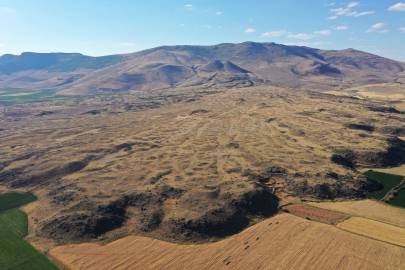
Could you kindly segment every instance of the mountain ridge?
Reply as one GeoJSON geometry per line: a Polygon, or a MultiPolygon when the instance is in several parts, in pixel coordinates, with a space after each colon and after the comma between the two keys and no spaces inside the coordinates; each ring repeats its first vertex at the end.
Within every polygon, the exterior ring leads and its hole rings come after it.
{"type": "Polygon", "coordinates": [[[0,57],[0,87],[11,87],[35,89],[52,88],[60,89],[62,94],[73,95],[105,94],[135,90],[147,90],[194,86],[219,87],[233,87],[266,84],[274,84],[328,91],[360,85],[393,82],[400,73],[405,71],[405,63],[400,62],[353,49],[339,50],[324,50],[298,46],[290,46],[273,43],[244,42],[237,44],[229,43],[207,46],[180,45],[176,46],[162,46],[128,54],[92,57],[76,53],[52,53],[48,54],[30,53],[23,53],[19,56],[7,54],[0,57]]]}

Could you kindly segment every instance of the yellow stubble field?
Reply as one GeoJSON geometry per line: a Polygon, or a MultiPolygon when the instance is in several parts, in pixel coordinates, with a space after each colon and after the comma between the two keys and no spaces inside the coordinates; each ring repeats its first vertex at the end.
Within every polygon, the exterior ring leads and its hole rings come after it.
{"type": "Polygon", "coordinates": [[[340,212],[358,216],[380,221],[398,226],[405,227],[405,209],[394,207],[389,206],[372,200],[362,200],[360,201],[334,202],[316,203],[311,203],[311,205],[321,208],[340,212]]]}
{"type": "Polygon", "coordinates": [[[344,231],[329,225],[307,220],[288,214],[281,214],[260,223],[247,229],[241,233],[219,242],[199,245],[178,245],[149,238],[132,236],[101,246],[94,244],[85,244],[60,246],[50,250],[50,254],[62,262],[71,269],[232,269],[395,269],[403,269],[405,262],[405,249],[344,231]]]}
{"type": "Polygon", "coordinates": [[[343,222],[338,224],[337,227],[348,231],[369,237],[383,241],[398,245],[405,247],[405,229],[384,223],[368,219],[357,217],[353,217],[343,222]]]}

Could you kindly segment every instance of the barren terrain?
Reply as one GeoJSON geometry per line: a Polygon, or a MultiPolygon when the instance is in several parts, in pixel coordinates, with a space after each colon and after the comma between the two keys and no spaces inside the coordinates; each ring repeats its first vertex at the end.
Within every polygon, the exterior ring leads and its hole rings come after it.
{"type": "Polygon", "coordinates": [[[224,237],[237,233],[252,223],[274,215],[279,205],[304,199],[320,200],[362,198],[365,192],[379,188],[379,184],[359,173],[355,168],[396,166],[405,163],[405,143],[401,138],[405,133],[403,126],[405,116],[386,104],[352,98],[340,97],[293,88],[265,86],[233,89],[184,88],[161,91],[134,91],[129,94],[109,96],[84,97],[63,101],[55,101],[9,106],[7,112],[0,116],[0,190],[32,191],[40,200],[26,208],[31,228],[30,241],[44,250],[58,244],[91,241],[106,243],[128,235],[143,235],[183,242],[205,241],[224,237]]]}
{"type": "Polygon", "coordinates": [[[95,244],[68,245],[55,248],[50,251],[51,254],[73,270],[80,269],[205,269],[402,269],[404,264],[405,249],[340,230],[329,225],[307,220],[288,214],[282,214],[264,221],[247,229],[243,232],[220,242],[200,245],[177,245],[148,238],[138,237],[128,237],[101,247],[95,244]]]}

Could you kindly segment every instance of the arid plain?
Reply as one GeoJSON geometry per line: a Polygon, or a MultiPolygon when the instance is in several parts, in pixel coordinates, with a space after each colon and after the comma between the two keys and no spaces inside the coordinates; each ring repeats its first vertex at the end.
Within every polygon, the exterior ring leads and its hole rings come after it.
{"type": "MultiPolygon", "coordinates": [[[[88,242],[103,245],[127,236],[146,236],[172,242],[189,243],[201,243],[221,239],[239,232],[251,225],[277,214],[279,206],[304,200],[320,201],[364,198],[365,192],[377,189],[379,185],[360,173],[358,169],[398,166],[404,163],[405,144],[403,140],[405,116],[387,103],[278,86],[260,86],[244,88],[186,88],[149,91],[139,91],[111,96],[96,96],[10,106],[1,117],[0,171],[2,191],[31,191],[40,199],[23,208],[28,214],[30,230],[28,241],[43,252],[60,245],[88,242]]],[[[356,246],[363,241],[372,241],[366,245],[387,245],[401,259],[402,248],[361,238],[344,231],[343,237],[355,237],[356,246]]],[[[293,225],[309,222],[286,214],[271,219],[284,219],[293,225]]],[[[320,226],[339,234],[343,232],[329,225],[311,223],[307,226],[320,226]]],[[[401,261],[381,262],[396,270],[401,261]]],[[[346,258],[336,263],[351,264],[346,258]]],[[[367,259],[366,252],[362,258],[367,259]]]]}

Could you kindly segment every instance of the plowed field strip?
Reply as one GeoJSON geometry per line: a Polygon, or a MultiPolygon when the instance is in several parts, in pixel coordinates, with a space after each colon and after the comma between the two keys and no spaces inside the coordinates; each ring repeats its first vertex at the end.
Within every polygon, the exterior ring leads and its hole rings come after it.
{"type": "Polygon", "coordinates": [[[379,240],[398,245],[405,247],[405,229],[380,222],[363,218],[357,217],[353,217],[337,225],[337,227],[348,231],[370,237],[379,240]]]}
{"type": "Polygon", "coordinates": [[[317,208],[309,206],[296,204],[298,205],[290,205],[283,208],[286,209],[292,213],[299,216],[306,218],[314,219],[320,221],[332,224],[337,224],[344,221],[346,219],[350,217],[350,216],[342,214],[336,213],[330,211],[317,208]]]}

